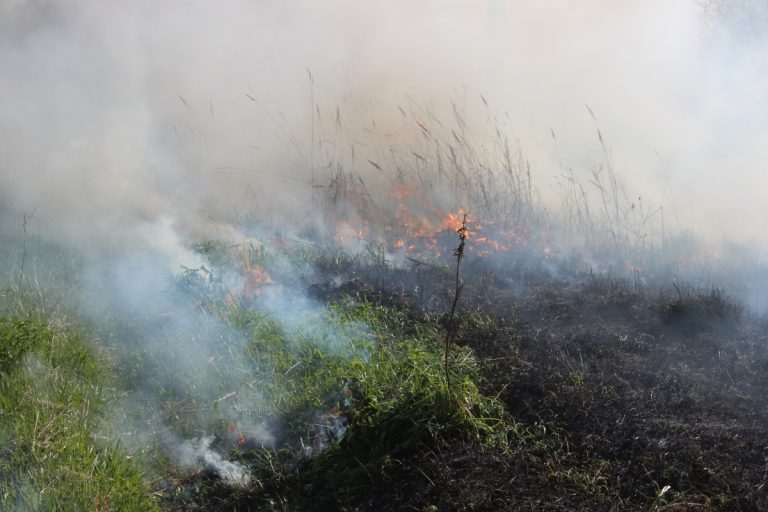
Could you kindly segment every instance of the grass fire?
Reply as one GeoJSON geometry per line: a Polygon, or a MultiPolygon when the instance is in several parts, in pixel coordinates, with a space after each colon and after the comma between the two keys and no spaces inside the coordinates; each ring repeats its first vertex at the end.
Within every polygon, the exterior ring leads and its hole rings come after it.
{"type": "Polygon", "coordinates": [[[130,2],[0,0],[0,411],[0,509],[15,511],[345,511],[394,510],[758,511],[768,509],[768,264],[765,100],[768,9],[754,0],[568,1],[330,2],[130,2]]]}

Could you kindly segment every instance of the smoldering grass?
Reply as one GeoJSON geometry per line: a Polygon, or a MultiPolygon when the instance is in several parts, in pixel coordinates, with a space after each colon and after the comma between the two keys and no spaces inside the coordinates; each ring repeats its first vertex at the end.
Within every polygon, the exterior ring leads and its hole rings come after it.
{"type": "MultiPolygon", "coordinates": [[[[366,472],[381,470],[393,454],[428,449],[457,438],[485,443],[504,443],[503,409],[495,400],[483,397],[474,383],[477,369],[470,351],[456,346],[451,394],[444,377],[442,331],[438,322],[418,322],[394,308],[374,304],[352,293],[326,305],[314,304],[289,285],[266,286],[252,303],[231,302],[213,286],[214,304],[207,309],[227,331],[209,365],[239,368],[237,377],[217,376],[219,400],[194,388],[195,379],[184,375],[179,384],[163,391],[176,399],[167,403],[183,403],[182,397],[195,395],[200,409],[181,421],[169,417],[183,414],[178,409],[163,420],[177,432],[183,427],[182,437],[193,438],[206,431],[214,434],[213,448],[244,462],[257,482],[294,478],[285,475],[286,467],[302,466],[303,478],[323,480],[333,473],[358,485],[366,472]],[[275,441],[270,445],[251,445],[249,426],[240,422],[241,439],[249,445],[245,452],[227,441],[221,412],[212,403],[237,402],[240,416],[248,409],[258,409],[261,420],[270,427],[275,441]],[[333,414],[346,429],[342,436],[319,439],[327,428],[319,418],[333,414]],[[238,401],[241,393],[249,388],[259,389],[259,401],[238,401]],[[360,472],[360,463],[369,469],[360,472]]],[[[266,257],[268,249],[258,263],[269,269],[279,268],[266,257]]],[[[188,287],[193,300],[200,301],[201,286],[188,287]]],[[[162,357],[153,364],[168,365],[162,357]]],[[[234,250],[220,244],[217,250],[234,250]]],[[[218,261],[228,261],[226,256],[217,256],[218,261]]],[[[151,372],[168,376],[167,371],[151,372]]],[[[211,266],[214,275],[221,270],[211,266]]]]}
{"type": "Polygon", "coordinates": [[[212,436],[200,437],[197,441],[192,441],[188,440],[182,443],[179,449],[178,458],[181,464],[188,466],[193,466],[197,463],[202,463],[214,470],[218,475],[226,484],[237,487],[246,487],[252,482],[247,468],[239,462],[233,462],[225,459],[222,455],[211,448],[213,440],[212,436]]]}
{"type": "MultiPolygon", "coordinates": [[[[454,441],[467,441],[500,447],[506,442],[503,407],[495,400],[482,395],[474,383],[478,375],[474,358],[466,348],[456,347],[451,391],[444,378],[442,332],[438,323],[413,322],[404,312],[368,302],[357,297],[349,297],[330,306],[335,320],[350,329],[342,329],[353,349],[345,353],[320,351],[308,339],[298,347],[284,338],[285,332],[276,320],[258,311],[235,311],[236,323],[248,331],[251,342],[247,354],[272,380],[261,383],[273,412],[281,421],[279,440],[272,450],[257,450],[242,455],[257,481],[288,486],[298,478],[304,486],[327,490],[328,496],[359,492],[372,477],[386,471],[389,458],[438,448],[454,441]],[[318,449],[313,438],[318,435],[318,414],[331,410],[343,416],[346,426],[344,434],[318,449]]],[[[257,489],[250,496],[251,500],[261,492],[257,489]]]]}
{"type": "MultiPolygon", "coordinates": [[[[311,304],[289,287],[273,297],[261,297],[270,304],[263,307],[240,307],[224,289],[225,284],[211,277],[221,270],[217,267],[211,271],[185,271],[171,291],[170,310],[159,316],[142,314],[126,321],[135,327],[120,334],[111,349],[120,369],[118,387],[125,394],[114,401],[116,417],[105,433],[106,437],[118,436],[130,450],[140,453],[152,452],[153,446],[168,453],[171,466],[189,442],[211,440],[203,455],[194,459],[211,467],[224,467],[229,450],[265,449],[288,440],[296,445],[310,437],[314,416],[324,409],[343,383],[341,367],[353,357],[366,358],[366,349],[360,340],[368,337],[367,327],[358,322],[342,319],[334,309],[311,304]]],[[[169,469],[159,460],[153,465],[153,472],[159,476],[169,469]]]]}

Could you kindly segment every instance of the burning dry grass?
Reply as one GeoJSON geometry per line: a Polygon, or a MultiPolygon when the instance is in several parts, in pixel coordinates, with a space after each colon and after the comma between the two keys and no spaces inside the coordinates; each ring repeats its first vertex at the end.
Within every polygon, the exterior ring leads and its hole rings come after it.
{"type": "MultiPolygon", "coordinates": [[[[533,251],[544,257],[546,251],[566,253],[574,247],[590,256],[604,253],[608,247],[618,261],[633,261],[646,253],[660,250],[665,239],[663,207],[651,207],[625,191],[606,141],[598,127],[596,136],[604,159],[589,169],[576,171],[559,166],[561,175],[557,183],[560,206],[543,200],[535,182],[530,164],[505,128],[505,120],[494,116],[483,98],[487,124],[482,131],[469,132],[466,103],[452,103],[452,119],[438,119],[429,107],[417,105],[399,109],[402,115],[397,137],[379,130],[374,119],[366,129],[372,140],[354,144],[350,155],[345,155],[335,146],[328,148],[321,135],[313,142],[317,163],[313,168],[313,186],[323,189],[320,200],[309,214],[323,217],[335,240],[349,250],[357,241],[382,243],[389,253],[411,256],[447,256],[438,239],[445,230],[455,231],[462,217],[468,213],[469,237],[474,240],[467,250],[483,255],[533,251]],[[357,152],[363,153],[364,168],[359,169],[357,152]],[[379,171],[372,174],[369,165],[379,171]]],[[[339,120],[334,129],[343,130],[339,120]]],[[[557,145],[556,135],[552,131],[553,143],[557,145]]]]}

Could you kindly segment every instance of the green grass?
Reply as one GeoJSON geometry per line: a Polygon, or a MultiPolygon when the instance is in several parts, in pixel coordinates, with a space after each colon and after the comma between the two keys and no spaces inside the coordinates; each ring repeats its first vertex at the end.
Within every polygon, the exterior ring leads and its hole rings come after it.
{"type": "MultiPolygon", "coordinates": [[[[458,348],[454,357],[455,395],[448,394],[442,363],[442,335],[436,325],[411,321],[398,310],[351,298],[327,308],[323,328],[315,327],[312,331],[287,333],[278,319],[272,318],[259,311],[234,310],[230,321],[247,334],[246,355],[261,372],[271,376],[265,387],[268,402],[274,404],[273,413],[281,417],[302,416],[338,406],[346,387],[350,402],[351,434],[401,420],[409,422],[404,432],[398,425],[399,436],[413,440],[439,436],[452,429],[480,438],[493,432],[493,425],[499,422],[502,412],[496,403],[481,396],[473,381],[477,368],[470,352],[458,348]]],[[[394,447],[385,442],[376,444],[383,451],[394,447]]]]}
{"type": "Polygon", "coordinates": [[[16,318],[0,318],[0,359],[3,363],[0,375],[0,488],[0,509],[9,510],[154,510],[154,502],[149,498],[141,475],[115,446],[102,446],[96,443],[92,433],[98,426],[102,404],[101,386],[106,376],[101,362],[96,359],[83,334],[67,326],[16,318]]]}

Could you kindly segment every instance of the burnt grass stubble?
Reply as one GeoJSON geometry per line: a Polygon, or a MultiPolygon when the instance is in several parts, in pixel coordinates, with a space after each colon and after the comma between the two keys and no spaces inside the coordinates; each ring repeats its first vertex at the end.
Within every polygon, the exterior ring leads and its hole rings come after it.
{"type": "MultiPolygon", "coordinates": [[[[372,476],[365,487],[344,491],[301,481],[301,467],[294,468],[294,476],[262,481],[261,488],[234,496],[221,489],[218,501],[225,510],[264,510],[267,503],[284,499],[304,510],[717,510],[748,511],[768,510],[765,482],[768,475],[768,351],[768,322],[751,314],[716,288],[686,290],[675,284],[644,285],[590,272],[556,278],[533,267],[489,265],[477,257],[468,259],[463,275],[465,285],[457,317],[456,343],[471,348],[482,366],[482,392],[503,402],[511,428],[509,447],[500,450],[461,440],[416,448],[393,457],[382,474],[372,476]]],[[[406,310],[414,322],[429,321],[442,312],[445,323],[451,299],[451,271],[413,260],[410,268],[356,267],[341,286],[313,282],[308,289],[318,299],[332,301],[351,296],[406,310]]]]}

